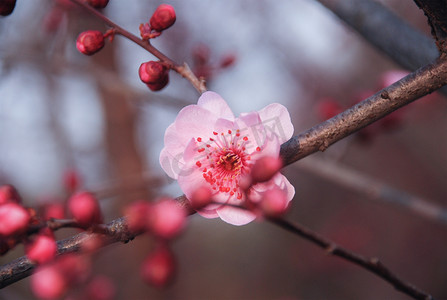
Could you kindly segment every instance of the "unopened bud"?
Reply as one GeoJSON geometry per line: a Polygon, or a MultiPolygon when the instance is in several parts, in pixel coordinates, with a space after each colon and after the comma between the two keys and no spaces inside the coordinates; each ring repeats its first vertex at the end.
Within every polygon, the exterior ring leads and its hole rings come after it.
{"type": "Polygon", "coordinates": [[[78,37],[76,42],[76,46],[78,50],[82,53],[86,55],[92,55],[97,52],[101,50],[104,46],[105,44],[104,39],[104,35],[99,31],[93,30],[89,30],[81,33],[78,37]]]}
{"type": "Polygon", "coordinates": [[[98,275],[92,279],[89,283],[87,287],[87,294],[89,300],[111,300],[115,298],[116,290],[115,286],[111,279],[107,277],[102,275],[98,275]]]}
{"type": "Polygon", "coordinates": [[[168,248],[164,246],[158,248],[150,254],[144,261],[142,265],[141,272],[141,276],[144,281],[149,284],[156,287],[161,288],[165,287],[172,279],[174,276],[176,265],[174,256],[168,248]]]}
{"type": "Polygon", "coordinates": [[[167,77],[168,71],[167,67],[166,66],[159,62],[154,61],[150,61],[141,64],[139,70],[139,76],[142,82],[146,83],[147,84],[152,84],[163,81],[167,77]]]}
{"type": "Polygon", "coordinates": [[[36,263],[41,264],[51,261],[55,257],[57,250],[57,246],[55,240],[53,236],[48,234],[39,234],[35,240],[26,245],[25,250],[26,250],[26,254],[30,260],[36,263]]]}
{"type": "Polygon", "coordinates": [[[107,5],[109,1],[110,0],[87,0],[88,4],[93,7],[99,9],[105,8],[107,5]]]}
{"type": "Polygon", "coordinates": [[[17,0],[1,0],[0,3],[0,15],[5,16],[10,15],[13,11],[15,7],[16,1],[17,0]]]}
{"type": "Polygon", "coordinates": [[[31,278],[31,289],[34,295],[41,299],[60,299],[65,292],[67,288],[67,282],[62,271],[54,263],[49,265],[43,265],[37,268],[36,271],[31,278]]]}
{"type": "Polygon", "coordinates": [[[10,202],[21,203],[21,198],[19,194],[15,188],[11,185],[5,185],[0,187],[0,205],[5,203],[10,202]]]}
{"type": "Polygon", "coordinates": [[[262,157],[256,161],[251,170],[251,176],[254,182],[258,183],[259,182],[264,182],[269,180],[281,169],[283,165],[282,160],[278,157],[268,156],[264,156],[266,157],[262,157]]]}
{"type": "Polygon", "coordinates": [[[91,194],[87,192],[81,192],[71,197],[68,201],[68,209],[73,217],[80,225],[84,227],[88,227],[92,225],[97,224],[102,222],[102,218],[100,209],[99,204],[96,198],[91,194]]]}
{"type": "Polygon", "coordinates": [[[152,233],[159,237],[166,239],[170,239],[176,236],[181,232],[185,225],[186,219],[186,212],[175,200],[171,199],[163,199],[153,205],[151,209],[151,213],[149,221],[149,228],[151,229],[152,233]]]}
{"type": "Polygon", "coordinates": [[[0,205],[0,236],[11,236],[15,234],[19,234],[24,232],[28,226],[29,222],[31,218],[30,213],[23,207],[16,203],[11,202],[0,205]]]}
{"type": "Polygon", "coordinates": [[[285,192],[279,189],[271,189],[263,193],[259,206],[262,212],[265,216],[274,217],[278,217],[283,215],[286,211],[288,207],[288,203],[287,196],[285,192]]]}
{"type": "Polygon", "coordinates": [[[201,186],[194,191],[189,199],[192,208],[198,210],[205,207],[206,206],[211,203],[212,199],[212,193],[211,189],[205,186],[201,186]]]}
{"type": "Polygon", "coordinates": [[[166,4],[161,4],[161,5],[157,7],[157,8],[150,19],[150,24],[152,29],[157,31],[161,31],[165,30],[174,24],[176,20],[176,16],[174,8],[170,5],[166,4]]]}
{"type": "Polygon", "coordinates": [[[150,214],[150,203],[142,200],[138,201],[132,203],[125,208],[124,214],[127,218],[127,222],[129,230],[136,233],[143,232],[147,230],[147,220],[150,214]]]}
{"type": "Polygon", "coordinates": [[[72,193],[77,189],[79,188],[81,180],[80,181],[80,177],[77,171],[73,169],[68,169],[64,174],[63,180],[65,188],[66,189],[68,193],[72,193]]]}

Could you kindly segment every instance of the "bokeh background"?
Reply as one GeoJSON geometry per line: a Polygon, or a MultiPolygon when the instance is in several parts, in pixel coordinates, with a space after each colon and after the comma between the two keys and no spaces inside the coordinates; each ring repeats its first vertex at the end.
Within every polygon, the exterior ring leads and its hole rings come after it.
{"type": "MultiPolygon", "coordinates": [[[[119,216],[125,204],[138,199],[153,199],[162,195],[179,196],[182,191],[163,174],[158,162],[165,130],[183,106],[197,101],[198,94],[188,82],[171,71],[169,84],[162,92],[152,93],[138,79],[139,64],[155,57],[119,35],[95,56],[88,57],[76,52],[75,43],[77,35],[87,29],[107,30],[103,24],[67,1],[18,1],[14,13],[0,20],[0,184],[10,183],[17,187],[26,205],[36,207],[52,201],[65,202],[64,178],[69,171],[77,172],[84,188],[100,193],[107,222],[119,216]]],[[[177,12],[177,23],[152,43],[176,62],[187,62],[196,72],[207,76],[209,89],[222,95],[236,114],[259,109],[275,101],[288,107],[297,134],[319,123],[336,111],[349,106],[382,88],[389,75],[402,76],[401,68],[350,29],[317,1],[307,0],[268,1],[264,0],[227,1],[169,0],[177,12]],[[198,68],[197,56],[208,57],[208,69],[198,68]],[[229,57],[236,58],[231,66],[219,68],[222,60],[229,57]]],[[[376,125],[336,144],[327,150],[285,168],[284,172],[297,191],[287,218],[302,223],[340,244],[364,255],[378,257],[404,279],[431,293],[438,299],[447,299],[447,223],[383,200],[368,189],[350,184],[343,171],[372,183],[379,183],[447,209],[447,101],[440,95],[431,95],[404,108],[387,123],[376,125]],[[336,175],[325,176],[327,170],[336,175]]],[[[266,222],[257,221],[241,228],[193,215],[184,234],[173,243],[179,266],[176,280],[167,290],[158,290],[144,284],[139,277],[139,265],[155,245],[149,236],[142,236],[128,244],[108,246],[95,257],[94,273],[109,276],[117,285],[117,299],[409,299],[387,283],[358,267],[333,257],[311,244],[266,222]]],[[[138,36],[138,24],[146,22],[160,2],[111,0],[104,14],[138,36]]],[[[410,0],[382,0],[382,4],[429,36],[429,29],[422,11],[410,0]]],[[[33,299],[29,287],[29,278],[0,291],[0,299],[33,299]]],[[[20,247],[0,259],[2,264],[24,254],[20,247]]],[[[75,232],[67,230],[57,234],[61,239],[75,232]]]]}

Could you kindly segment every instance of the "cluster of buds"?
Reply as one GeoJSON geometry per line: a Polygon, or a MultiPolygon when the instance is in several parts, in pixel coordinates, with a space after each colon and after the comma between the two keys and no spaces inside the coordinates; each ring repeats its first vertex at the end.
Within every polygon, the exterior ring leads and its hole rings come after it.
{"type": "Polygon", "coordinates": [[[137,201],[131,204],[125,209],[125,213],[127,220],[129,229],[136,233],[141,233],[146,232],[157,238],[158,242],[158,246],[149,254],[142,264],[140,274],[143,280],[147,283],[158,288],[164,287],[172,281],[176,266],[174,256],[168,246],[168,242],[179,235],[183,231],[186,221],[186,213],[184,208],[180,207],[175,199],[163,198],[153,203],[145,201],[137,201]]]}
{"type": "Polygon", "coordinates": [[[192,67],[194,74],[200,78],[205,78],[208,82],[214,76],[221,71],[227,68],[232,66],[236,60],[236,56],[232,53],[228,53],[224,55],[219,59],[217,63],[211,63],[211,50],[207,45],[203,44],[199,44],[192,50],[193,63],[192,67]]]}
{"type": "MultiPolygon", "coordinates": [[[[160,4],[151,17],[148,23],[139,24],[140,34],[143,40],[148,40],[160,36],[162,32],[172,26],[176,20],[176,14],[174,9],[171,5],[165,4],[160,4]]],[[[164,88],[169,83],[169,66],[163,62],[157,61],[151,61],[142,63],[139,69],[139,76],[142,82],[146,84],[151,91],[158,91],[164,88]]]]}

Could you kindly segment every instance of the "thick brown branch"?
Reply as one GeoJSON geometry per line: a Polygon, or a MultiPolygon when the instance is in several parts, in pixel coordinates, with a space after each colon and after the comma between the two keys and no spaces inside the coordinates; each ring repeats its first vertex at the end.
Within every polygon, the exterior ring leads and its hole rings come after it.
{"type": "Polygon", "coordinates": [[[398,290],[416,299],[426,300],[433,299],[431,295],[402,280],[381,263],[377,258],[367,258],[352,252],[339,246],[335,243],[321,236],[317,233],[299,224],[290,222],[283,219],[268,219],[273,223],[286,230],[292,232],[326,250],[329,254],[340,257],[348,261],[358,265],[366,269],[380,277],[394,286],[398,290]]]}
{"type": "MultiPolygon", "coordinates": [[[[0,267],[0,289],[29,276],[32,272],[35,266],[26,256],[24,256],[0,267]]],[[[117,242],[121,242],[125,243],[131,240],[135,237],[135,234],[129,231],[124,217],[122,217],[111,222],[102,228],[102,231],[106,232],[106,238],[104,241],[104,246],[117,242]]],[[[57,242],[59,255],[65,253],[77,252],[79,251],[83,241],[89,237],[89,233],[85,232],[84,233],[78,234],[72,237],[57,242]]]]}
{"type": "Polygon", "coordinates": [[[336,116],[294,137],[281,146],[281,154],[285,165],[290,164],[315,152],[319,151],[323,151],[336,142],[385,116],[399,108],[412,102],[417,99],[434,91],[447,84],[447,60],[440,59],[410,74],[404,78],[336,116]]]}

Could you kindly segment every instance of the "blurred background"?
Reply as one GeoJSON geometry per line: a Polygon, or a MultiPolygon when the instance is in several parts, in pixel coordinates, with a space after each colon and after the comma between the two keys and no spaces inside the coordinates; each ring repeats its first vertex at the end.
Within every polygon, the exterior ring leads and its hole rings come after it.
{"type": "MultiPolygon", "coordinates": [[[[81,54],[74,48],[77,35],[87,29],[107,30],[103,24],[67,1],[18,1],[14,13],[0,20],[0,184],[12,183],[22,195],[25,205],[36,207],[53,202],[63,203],[67,197],[64,183],[73,172],[79,177],[82,187],[99,193],[107,222],[121,215],[123,207],[132,200],[153,199],[162,195],[178,196],[182,194],[176,182],[170,181],[159,166],[158,157],[163,145],[164,132],[182,107],[197,101],[198,94],[189,83],[172,71],[170,83],[162,92],[153,93],[138,79],[138,68],[143,61],[155,60],[152,55],[119,35],[101,51],[90,58],[81,54]]],[[[364,255],[377,257],[404,279],[429,292],[437,299],[447,299],[447,223],[438,217],[440,207],[447,208],[447,102],[443,96],[433,93],[320,153],[285,168],[284,172],[297,191],[287,219],[302,223],[343,246],[364,255]],[[403,205],[409,199],[421,199],[425,204],[415,208],[403,205]]],[[[406,72],[353,31],[316,0],[183,1],[167,0],[177,12],[177,22],[152,43],[177,63],[187,62],[197,74],[206,77],[208,88],[221,94],[236,114],[258,110],[274,101],[288,107],[297,134],[340,112],[402,77],[406,72]]],[[[154,246],[150,236],[141,236],[128,244],[107,246],[95,258],[94,273],[109,276],[117,287],[117,299],[409,299],[387,283],[357,266],[327,255],[323,250],[267,222],[256,222],[240,227],[192,216],[185,233],[172,244],[179,264],[176,281],[166,290],[156,290],[139,279],[139,265],[154,246]]],[[[133,1],[111,0],[103,13],[137,36],[140,23],[147,22],[160,1],[133,1]]],[[[425,17],[412,1],[382,0],[382,4],[429,36],[425,17]]],[[[32,299],[27,278],[0,291],[0,299],[32,299]]],[[[24,254],[19,245],[16,250],[0,258],[2,264],[24,254]]],[[[60,239],[76,231],[57,232],[60,239]]]]}

